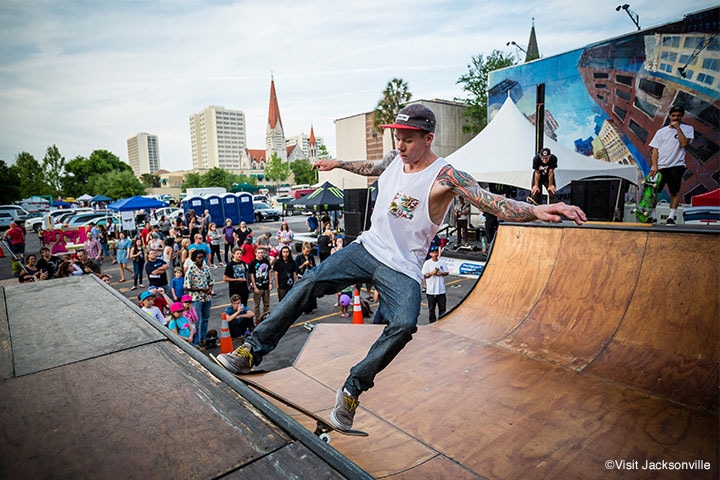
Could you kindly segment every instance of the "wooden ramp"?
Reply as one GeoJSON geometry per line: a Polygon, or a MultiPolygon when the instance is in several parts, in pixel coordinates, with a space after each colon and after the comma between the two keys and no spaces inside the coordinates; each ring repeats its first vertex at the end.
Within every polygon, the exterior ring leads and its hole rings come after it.
{"type": "Polygon", "coordinates": [[[94,479],[285,478],[371,478],[356,466],[284,415],[211,361],[163,327],[155,327],[147,315],[94,277],[88,276],[9,286],[1,290],[0,327],[0,479],[90,478],[94,479]]]}
{"type": "MultiPolygon", "coordinates": [[[[720,247],[718,234],[658,231],[649,229],[502,226],[484,274],[468,297],[439,323],[423,327],[389,367],[378,376],[375,387],[362,396],[355,427],[370,432],[370,438],[336,437],[332,445],[377,478],[410,478],[495,479],[719,478],[718,417],[720,294],[717,260],[720,247]],[[660,471],[644,469],[646,462],[695,462],[660,471]]],[[[293,367],[255,377],[269,387],[324,415],[330,413],[336,389],[344,380],[350,367],[362,358],[381,331],[379,326],[322,324],[315,329],[293,367]]]]}

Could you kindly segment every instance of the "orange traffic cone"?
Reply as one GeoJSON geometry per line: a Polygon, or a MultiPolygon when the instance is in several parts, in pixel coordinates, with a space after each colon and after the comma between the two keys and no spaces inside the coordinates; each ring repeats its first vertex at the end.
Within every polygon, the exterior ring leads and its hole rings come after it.
{"type": "Polygon", "coordinates": [[[226,354],[231,353],[234,349],[229,329],[229,325],[227,319],[227,315],[223,311],[222,316],[220,339],[220,354],[226,354]]]}
{"type": "Polygon", "coordinates": [[[360,295],[358,289],[354,289],[353,310],[353,319],[352,324],[364,324],[364,319],[362,313],[362,308],[360,302],[360,295]]]}

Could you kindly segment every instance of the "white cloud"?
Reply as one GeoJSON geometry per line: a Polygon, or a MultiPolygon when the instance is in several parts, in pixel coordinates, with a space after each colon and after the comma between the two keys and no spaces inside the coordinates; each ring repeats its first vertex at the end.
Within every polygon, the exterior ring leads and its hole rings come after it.
{"type": "MultiPolygon", "coordinates": [[[[245,111],[250,148],[263,148],[267,116],[270,74],[274,74],[285,131],[289,135],[310,131],[310,124],[335,152],[334,119],[372,110],[388,80],[397,76],[406,80],[415,98],[451,98],[462,95],[456,79],[466,71],[472,55],[489,53],[494,49],[513,51],[504,44],[512,40],[525,46],[534,16],[541,54],[549,56],[632,31],[634,27],[613,2],[599,2],[510,0],[505,2],[447,1],[369,0],[361,2],[295,1],[254,2],[243,0],[221,2],[177,1],[54,2],[6,0],[0,7],[0,117],[4,127],[0,132],[0,158],[11,162],[19,151],[28,151],[40,159],[48,146],[56,143],[64,157],[87,156],[96,148],[107,149],[126,160],[126,139],[141,130],[159,135],[161,167],[172,170],[191,167],[188,116],[211,104],[245,111]]],[[[679,7],[668,1],[641,0],[632,5],[644,27],[677,20],[685,13],[704,7],[702,1],[691,0],[679,7]]]]}

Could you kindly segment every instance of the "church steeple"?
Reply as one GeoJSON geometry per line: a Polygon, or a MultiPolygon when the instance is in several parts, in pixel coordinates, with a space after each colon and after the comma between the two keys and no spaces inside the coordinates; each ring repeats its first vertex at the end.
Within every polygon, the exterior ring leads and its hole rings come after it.
{"type": "Polygon", "coordinates": [[[536,36],[534,22],[534,18],[532,18],[532,26],[528,43],[528,46],[526,54],[525,62],[528,62],[532,60],[539,59],[540,57],[536,36]]]}
{"type": "Polygon", "coordinates": [[[310,133],[308,142],[309,158],[310,162],[315,162],[318,158],[318,151],[316,138],[314,132],[313,126],[311,125],[310,133]]]}
{"type": "Polygon", "coordinates": [[[266,144],[267,162],[271,159],[273,154],[276,154],[283,162],[287,162],[287,152],[284,132],[281,119],[279,105],[273,76],[271,76],[270,95],[268,115],[268,121],[266,133],[266,144]]]}

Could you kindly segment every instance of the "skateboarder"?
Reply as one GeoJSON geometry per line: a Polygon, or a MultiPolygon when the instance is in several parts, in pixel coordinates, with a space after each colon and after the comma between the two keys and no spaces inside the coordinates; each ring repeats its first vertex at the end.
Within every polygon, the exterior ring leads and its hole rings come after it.
{"type": "MultiPolygon", "coordinates": [[[[586,220],[585,214],[577,207],[564,204],[533,206],[492,194],[484,190],[467,173],[456,170],[432,151],[435,127],[435,116],[431,110],[419,103],[402,108],[393,124],[383,126],[394,129],[397,149],[389,152],[379,161],[318,160],[313,167],[323,172],[338,168],[366,176],[379,176],[378,196],[372,218],[372,227],[351,243],[306,274],[258,327],[243,345],[230,354],[220,355],[217,361],[234,373],[247,373],[275,348],[281,338],[314,297],[335,293],[348,285],[372,281],[380,294],[379,310],[387,325],[364,359],[352,368],[345,382],[337,392],[335,405],[331,414],[331,422],[340,430],[351,430],[360,394],[373,386],[375,376],[388,365],[410,340],[416,331],[421,299],[422,265],[430,243],[447,213],[454,198],[460,194],[482,211],[488,211],[505,220],[561,222],[562,215],[580,225],[586,220]]],[[[442,360],[442,352],[438,352],[438,361],[442,360]]]]}
{"type": "MultiPolygon", "coordinates": [[[[666,225],[675,225],[675,216],[680,197],[679,193],[683,175],[686,169],[685,158],[685,150],[687,146],[694,137],[694,130],[692,126],[681,123],[685,112],[683,107],[674,106],[670,109],[668,125],[658,130],[649,144],[652,149],[650,165],[650,176],[654,175],[659,171],[662,175],[656,191],[661,192],[666,184],[670,195],[670,209],[666,225]]],[[[651,217],[655,218],[654,205],[651,217]]]]}
{"type": "Polygon", "coordinates": [[[542,201],[542,186],[545,186],[549,195],[549,203],[556,203],[556,191],[555,176],[554,172],[558,165],[558,158],[553,154],[549,148],[545,147],[541,149],[540,153],[533,158],[533,181],[532,185],[531,196],[527,197],[527,202],[538,206],[542,201]]]}

